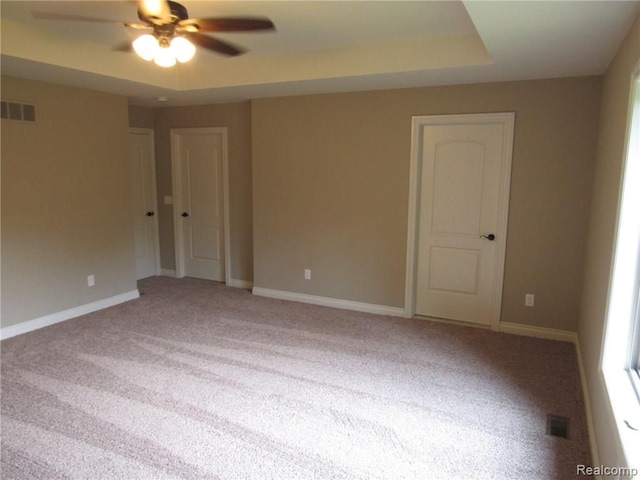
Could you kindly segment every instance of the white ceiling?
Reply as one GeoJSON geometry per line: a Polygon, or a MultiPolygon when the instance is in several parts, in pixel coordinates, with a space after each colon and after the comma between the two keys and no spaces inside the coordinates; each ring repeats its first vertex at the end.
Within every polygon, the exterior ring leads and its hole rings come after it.
{"type": "Polygon", "coordinates": [[[229,102],[261,97],[467,83],[593,75],[603,74],[639,10],[640,1],[429,1],[425,0],[359,1],[303,0],[275,1],[182,1],[192,18],[244,15],[269,16],[278,31],[267,33],[220,34],[216,36],[249,49],[247,54],[231,59],[200,49],[191,62],[167,70],[139,59],[135,54],[113,51],[113,47],[133,38],[138,32],[122,26],[122,21],[137,22],[136,1],[0,1],[2,74],[91,88],[126,95],[134,104],[158,106],[158,96],[170,99],[161,105],[180,105],[229,102]],[[34,11],[108,19],[104,22],[79,22],[47,20],[34,17],[34,11]]]}

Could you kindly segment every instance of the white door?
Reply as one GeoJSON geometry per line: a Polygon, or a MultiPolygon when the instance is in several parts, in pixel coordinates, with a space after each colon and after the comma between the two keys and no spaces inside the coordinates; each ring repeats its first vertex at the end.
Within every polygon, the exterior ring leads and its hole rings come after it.
{"type": "Polygon", "coordinates": [[[499,320],[506,241],[506,230],[514,114],[484,114],[429,117],[422,117],[425,121],[418,128],[419,193],[417,207],[417,262],[415,280],[415,314],[496,326],[499,320]]]}
{"type": "Polygon", "coordinates": [[[176,129],[171,131],[172,139],[174,185],[174,217],[176,233],[176,273],[178,277],[186,276],[226,282],[225,261],[225,242],[226,158],[226,128],[199,128],[197,129],[176,129]]]}
{"type": "Polygon", "coordinates": [[[130,160],[132,172],[133,204],[132,211],[133,215],[136,273],[137,280],[159,274],[159,256],[157,210],[156,185],[153,130],[144,129],[130,129],[130,160]]]}

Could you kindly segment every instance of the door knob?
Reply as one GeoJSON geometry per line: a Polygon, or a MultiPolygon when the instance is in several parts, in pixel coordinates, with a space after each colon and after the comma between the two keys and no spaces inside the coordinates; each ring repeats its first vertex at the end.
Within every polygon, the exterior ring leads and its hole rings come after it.
{"type": "Polygon", "coordinates": [[[189,217],[189,213],[185,212],[184,211],[181,215],[181,216],[187,218],[185,217],[189,217]]]}
{"type": "Polygon", "coordinates": [[[151,217],[153,217],[155,214],[156,213],[152,211],[148,211],[146,214],[146,216],[151,217]]]}
{"type": "Polygon", "coordinates": [[[495,239],[495,235],[491,233],[492,234],[484,235],[480,235],[480,238],[484,238],[489,240],[490,241],[494,241],[495,239]]]}

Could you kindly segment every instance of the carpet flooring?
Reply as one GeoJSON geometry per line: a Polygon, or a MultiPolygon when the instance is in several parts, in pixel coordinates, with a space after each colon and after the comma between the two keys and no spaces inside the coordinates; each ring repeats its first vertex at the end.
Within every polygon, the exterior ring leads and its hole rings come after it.
{"type": "Polygon", "coordinates": [[[155,277],[139,282],[142,298],[1,342],[1,478],[6,479],[141,479],[576,479],[576,464],[589,464],[589,447],[575,349],[571,344],[496,333],[481,329],[420,320],[386,317],[251,296],[249,292],[202,280],[155,277]],[[545,434],[548,413],[570,417],[570,439],[545,434]]]}

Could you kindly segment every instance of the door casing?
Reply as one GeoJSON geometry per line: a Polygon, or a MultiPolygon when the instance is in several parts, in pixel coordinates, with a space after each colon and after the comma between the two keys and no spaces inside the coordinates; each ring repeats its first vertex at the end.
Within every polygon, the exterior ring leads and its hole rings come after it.
{"type": "MultiPolygon", "coordinates": [[[[152,218],[147,220],[152,222],[154,250],[155,276],[160,275],[161,271],[159,236],[158,211],[156,179],[154,129],[138,128],[133,127],[129,129],[129,135],[137,135],[144,136],[147,140],[149,144],[150,168],[148,172],[145,170],[142,174],[149,173],[151,177],[148,182],[150,188],[149,197],[150,203],[147,207],[155,213],[152,218]]],[[[136,267],[136,275],[137,279],[144,278],[136,267]]],[[[133,212],[134,216],[137,213],[133,212]]]]}
{"type": "Polygon", "coordinates": [[[224,270],[225,284],[229,283],[231,277],[230,250],[230,228],[228,174],[228,127],[203,127],[201,128],[178,128],[170,130],[172,169],[173,196],[174,202],[173,208],[176,278],[185,277],[184,254],[183,244],[184,240],[179,216],[181,211],[180,199],[182,194],[181,190],[179,156],[180,137],[187,135],[220,135],[222,140],[222,202],[224,233],[224,259],[225,263],[224,270]]]}
{"type": "Polygon", "coordinates": [[[504,151],[505,155],[500,174],[501,189],[499,199],[498,227],[495,232],[497,239],[496,274],[492,298],[491,320],[490,325],[492,330],[499,330],[504,274],[511,171],[515,117],[515,112],[499,113],[413,116],[412,123],[409,195],[407,241],[407,250],[404,316],[409,317],[415,316],[415,307],[418,247],[419,217],[419,201],[421,193],[422,155],[422,131],[430,125],[457,125],[501,122],[505,125],[504,151]]]}

